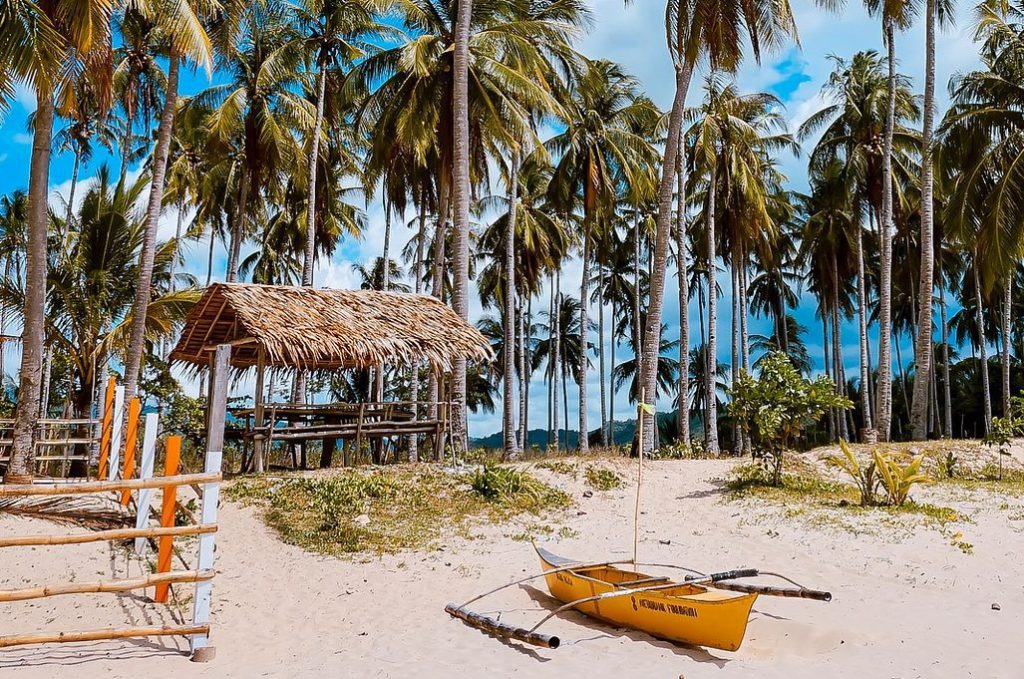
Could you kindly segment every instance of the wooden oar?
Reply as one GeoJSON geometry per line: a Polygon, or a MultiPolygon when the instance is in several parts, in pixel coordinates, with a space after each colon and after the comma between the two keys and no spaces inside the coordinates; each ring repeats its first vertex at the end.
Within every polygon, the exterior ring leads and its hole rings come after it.
{"type": "MultiPolygon", "coordinates": [[[[831,592],[808,588],[783,575],[773,572],[759,571],[759,575],[779,578],[793,584],[794,588],[784,588],[765,585],[720,582],[714,583],[713,587],[717,589],[747,593],[756,593],[760,595],[810,599],[828,602],[832,600],[831,592]]],[[[646,563],[639,563],[634,565],[639,568],[667,568],[687,571],[695,575],[686,576],[686,583],[694,582],[695,578],[706,577],[702,572],[686,567],[670,564],[646,563]]]]}
{"type": "Polygon", "coordinates": [[[582,604],[627,596],[640,593],[697,585],[713,584],[719,581],[750,577],[757,577],[760,573],[755,569],[737,569],[734,570],[711,574],[700,578],[695,578],[682,583],[676,582],[665,584],[619,590],[614,590],[569,602],[551,612],[533,627],[525,631],[530,634],[535,633],[538,628],[553,617],[565,611],[576,607],[582,604]]]}

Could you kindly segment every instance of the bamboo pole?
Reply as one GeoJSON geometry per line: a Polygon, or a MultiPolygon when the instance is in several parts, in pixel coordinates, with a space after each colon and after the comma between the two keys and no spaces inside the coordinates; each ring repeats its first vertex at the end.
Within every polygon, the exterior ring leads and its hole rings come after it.
{"type": "MultiPolygon", "coordinates": [[[[141,413],[141,400],[137,397],[133,397],[129,404],[127,431],[125,441],[125,451],[123,467],[121,478],[125,480],[131,479],[135,471],[135,461],[138,433],[139,418],[141,413]]],[[[121,505],[127,507],[131,494],[130,490],[123,490],[121,496],[121,505]]]]}
{"type": "Polygon", "coordinates": [[[642,475],[644,448],[644,433],[643,424],[644,420],[645,394],[645,389],[641,387],[638,409],[637,425],[638,439],[638,468],[636,498],[634,520],[633,561],[634,565],[638,559],[639,521],[640,512],[642,475]]]}
{"type": "MultiPolygon", "coordinates": [[[[161,513],[161,525],[165,530],[174,527],[177,486],[173,485],[164,486],[161,513]]],[[[165,478],[176,474],[180,464],[181,436],[172,436],[167,439],[165,455],[165,478]]],[[[157,573],[164,573],[171,571],[171,560],[173,549],[173,540],[171,536],[161,537],[158,550],[157,573]]],[[[168,599],[169,585],[161,584],[156,587],[154,600],[159,603],[166,603],[168,599]]]]}
{"type": "Polygon", "coordinates": [[[0,548],[24,546],[51,546],[122,540],[141,538],[169,538],[173,536],[196,535],[216,532],[219,526],[214,525],[192,525],[188,526],[115,529],[78,534],[66,535],[36,535],[5,537],[0,537],[0,548]]]}
{"type": "Polygon", "coordinates": [[[511,638],[533,645],[546,648],[557,649],[561,643],[559,637],[540,633],[533,631],[515,627],[484,615],[460,608],[450,602],[444,609],[452,616],[462,620],[468,625],[503,638],[511,638]]]}
{"type": "Polygon", "coordinates": [[[193,570],[149,575],[138,578],[99,582],[68,583],[10,590],[0,590],[0,603],[36,599],[69,594],[102,593],[115,593],[148,587],[160,583],[195,582],[210,581],[214,576],[214,570],[193,570]]]}
{"type": "MultiPolygon", "coordinates": [[[[159,417],[158,413],[150,413],[145,416],[145,425],[141,456],[140,479],[152,479],[154,472],[156,443],[159,417]]],[[[149,527],[150,511],[154,489],[143,489],[138,492],[136,507],[136,528],[142,529],[149,527]]],[[[144,555],[149,541],[143,538],[136,538],[134,545],[134,549],[140,556],[144,555]]],[[[130,491],[123,492],[130,497],[130,491]]]]}
{"type": "Polygon", "coordinates": [[[93,494],[111,491],[132,490],[160,487],[170,485],[180,485],[218,482],[222,480],[222,475],[218,472],[213,473],[201,473],[146,479],[88,482],[52,486],[31,484],[0,484],[0,497],[93,494]]]}
{"type": "Polygon", "coordinates": [[[98,478],[102,479],[106,477],[112,437],[113,419],[114,401],[116,386],[116,380],[112,375],[108,381],[108,385],[105,394],[105,399],[101,430],[100,454],[98,465],[98,478]]]}
{"type": "Polygon", "coordinates": [[[33,644],[61,643],[122,639],[137,637],[170,636],[186,636],[199,633],[208,633],[210,627],[204,626],[187,625],[183,626],[120,628],[107,628],[94,630],[51,633],[43,633],[0,636],[0,648],[33,644]]]}

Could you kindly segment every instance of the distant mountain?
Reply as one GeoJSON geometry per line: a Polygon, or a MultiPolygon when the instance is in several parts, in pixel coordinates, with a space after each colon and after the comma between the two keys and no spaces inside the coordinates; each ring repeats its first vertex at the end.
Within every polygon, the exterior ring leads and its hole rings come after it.
{"type": "MultiPolygon", "coordinates": [[[[635,431],[635,420],[613,421],[612,426],[612,445],[627,445],[632,442],[635,431]]],[[[499,431],[485,437],[470,439],[470,447],[490,449],[499,449],[503,447],[503,432],[499,431]]],[[[544,429],[530,429],[527,435],[527,447],[535,447],[543,449],[549,445],[548,430],[544,429]]],[[[559,437],[562,447],[573,448],[577,447],[578,434],[576,430],[560,429],[559,437]]],[[[659,426],[663,428],[670,423],[674,432],[675,413],[658,413],[659,426]]],[[[597,444],[600,440],[600,428],[595,428],[590,433],[591,446],[597,444]]],[[[691,422],[691,430],[696,433],[700,430],[699,423],[691,422]]]]}

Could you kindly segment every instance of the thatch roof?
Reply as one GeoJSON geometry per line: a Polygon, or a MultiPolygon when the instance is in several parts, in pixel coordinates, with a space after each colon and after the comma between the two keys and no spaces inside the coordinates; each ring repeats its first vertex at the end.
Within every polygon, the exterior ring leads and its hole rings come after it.
{"type": "Polygon", "coordinates": [[[179,343],[170,355],[171,360],[207,366],[213,346],[228,343],[233,345],[231,363],[239,369],[257,365],[260,347],[265,351],[266,367],[324,370],[368,367],[385,364],[407,364],[424,359],[437,371],[449,371],[457,358],[490,360],[493,354],[484,336],[436,298],[424,295],[247,284],[217,284],[210,285],[188,316],[179,343]]]}

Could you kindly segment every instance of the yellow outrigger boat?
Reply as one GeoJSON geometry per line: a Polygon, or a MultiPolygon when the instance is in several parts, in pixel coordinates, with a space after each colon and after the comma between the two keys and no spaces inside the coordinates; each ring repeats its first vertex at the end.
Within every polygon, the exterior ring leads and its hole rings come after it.
{"type": "Polygon", "coordinates": [[[726,591],[684,582],[674,582],[668,577],[651,576],[637,571],[617,568],[612,565],[554,571],[560,567],[570,566],[577,562],[557,556],[539,547],[535,547],[543,570],[549,573],[545,577],[551,595],[588,616],[620,626],[645,632],[657,638],[729,651],[737,651],[743,640],[750,611],[759,594],[726,591]],[[633,593],[600,598],[605,593],[620,593],[625,589],[633,593]]]}
{"type": "Polygon", "coordinates": [[[641,564],[630,561],[586,563],[563,558],[534,545],[543,572],[507,584],[473,598],[462,605],[448,604],[445,611],[469,625],[495,635],[549,648],[557,648],[561,643],[559,637],[538,632],[538,628],[560,613],[572,608],[594,618],[619,626],[641,631],[665,640],[730,651],[738,650],[743,641],[751,608],[759,595],[794,597],[831,601],[831,593],[807,588],[781,575],[750,569],[739,569],[705,575],[691,569],[667,564],[641,564]],[[520,628],[469,610],[469,605],[500,590],[539,578],[544,578],[552,596],[564,604],[550,612],[531,628],[520,628]],[[636,570],[615,567],[625,565],[675,568],[692,573],[679,581],[663,576],[651,576],[636,570]],[[739,579],[770,575],[789,582],[793,588],[734,582],[739,579]]]}

